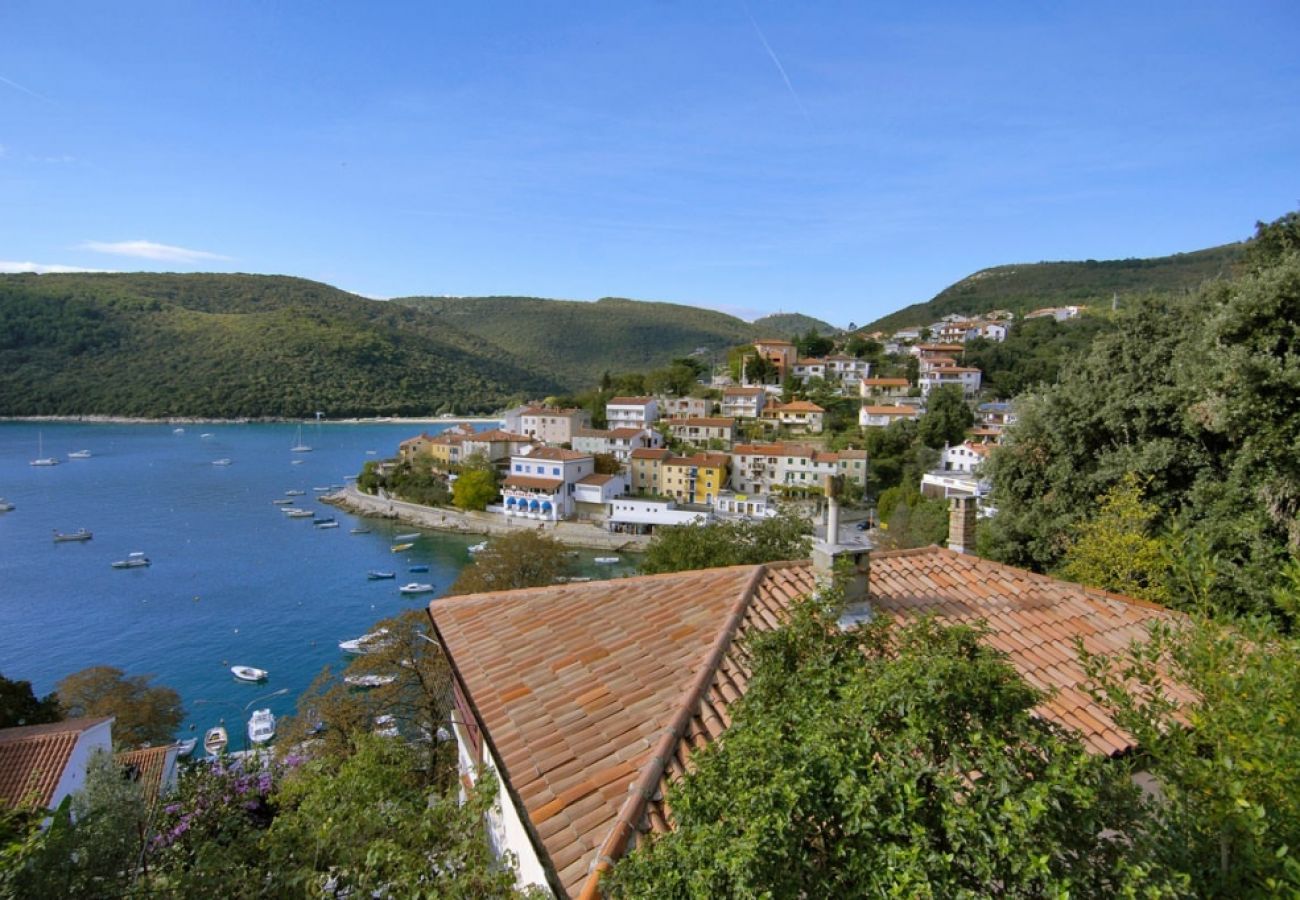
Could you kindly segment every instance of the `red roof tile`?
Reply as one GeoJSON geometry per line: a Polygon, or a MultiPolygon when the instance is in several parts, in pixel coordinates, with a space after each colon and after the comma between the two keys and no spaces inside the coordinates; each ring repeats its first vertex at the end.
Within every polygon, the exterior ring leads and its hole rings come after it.
{"type": "Polygon", "coordinates": [[[12,807],[30,797],[43,807],[50,807],[56,789],[80,737],[85,731],[109,721],[111,717],[75,719],[41,725],[0,729],[0,802],[12,807]]]}
{"type": "Polygon", "coordinates": [[[510,488],[516,488],[554,492],[564,485],[563,479],[550,478],[522,475],[512,475],[504,480],[503,487],[510,488]]]}

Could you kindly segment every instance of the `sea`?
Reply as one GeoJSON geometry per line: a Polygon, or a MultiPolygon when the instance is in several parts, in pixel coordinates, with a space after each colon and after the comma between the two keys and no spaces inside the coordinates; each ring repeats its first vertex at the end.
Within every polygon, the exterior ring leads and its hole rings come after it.
{"type": "MultiPolygon", "coordinates": [[[[438,600],[472,558],[466,549],[484,537],[430,532],[400,522],[355,516],[317,501],[322,489],[339,488],[369,461],[395,456],[398,442],[421,432],[435,434],[452,426],[385,423],[112,424],[0,422],[0,495],[16,508],[0,514],[0,675],[30,682],[39,696],[53,690],[60,678],[92,665],[110,665],[179,691],[187,715],[177,738],[199,734],[219,721],[238,722],[252,708],[271,708],[277,716],[293,713],[297,698],[326,665],[338,671],[349,662],[336,645],[365,633],[379,619],[438,600]],[[337,519],[340,528],[318,530],[309,519],[284,516],[277,498],[337,519]],[[237,681],[229,671],[235,664],[265,669],[270,677],[260,684],[237,681]],[[152,563],[148,568],[114,569],[110,563],[143,552],[152,563]],[[52,534],[85,528],[94,534],[89,541],[56,543],[52,534]],[[431,582],[434,593],[402,596],[397,587],[408,582],[431,582]],[[409,552],[391,553],[397,535],[417,533],[409,552]],[[368,581],[371,569],[396,572],[394,580],[368,581]],[[38,455],[60,459],[57,467],[30,466],[38,455]],[[311,452],[291,452],[300,435],[311,452]],[[69,459],[68,453],[89,449],[89,459],[69,459]]],[[[632,564],[596,567],[591,560],[603,551],[579,551],[578,573],[602,578],[630,574],[632,564]]]]}

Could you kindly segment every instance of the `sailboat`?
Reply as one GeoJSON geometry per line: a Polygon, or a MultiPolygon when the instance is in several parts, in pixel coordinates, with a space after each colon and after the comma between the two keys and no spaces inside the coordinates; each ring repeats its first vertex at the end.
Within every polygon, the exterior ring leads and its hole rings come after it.
{"type": "Polygon", "coordinates": [[[304,444],[302,438],[302,427],[299,425],[297,432],[294,446],[291,447],[291,452],[312,452],[312,447],[304,444]]]}
{"type": "Polygon", "coordinates": [[[38,431],[38,458],[31,460],[30,464],[33,466],[57,466],[60,462],[58,459],[53,457],[44,457],[43,450],[43,435],[38,431]]]}

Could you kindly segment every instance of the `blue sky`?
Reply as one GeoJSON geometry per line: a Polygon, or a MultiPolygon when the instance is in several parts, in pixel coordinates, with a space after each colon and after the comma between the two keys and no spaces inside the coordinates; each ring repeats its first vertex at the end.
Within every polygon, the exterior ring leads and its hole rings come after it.
{"type": "Polygon", "coordinates": [[[372,296],[517,294],[584,299],[613,295],[714,307],[749,317],[776,311],[803,311],[840,325],[864,322],[931,295],[978,268],[1012,262],[1159,255],[1225,243],[1300,205],[1300,3],[1011,3],[575,2],[553,3],[7,2],[0,4],[0,270],[61,266],[114,270],[243,271],[299,275],[372,296]]]}

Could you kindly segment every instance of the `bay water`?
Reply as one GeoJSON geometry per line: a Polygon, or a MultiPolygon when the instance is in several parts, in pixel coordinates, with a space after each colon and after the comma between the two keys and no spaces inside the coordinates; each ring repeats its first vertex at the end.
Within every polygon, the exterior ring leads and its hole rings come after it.
{"type": "MultiPolygon", "coordinates": [[[[434,435],[448,424],[334,423],[301,425],[310,452],[292,452],[300,426],[293,424],[109,424],[0,422],[0,494],[17,508],[0,514],[0,675],[30,681],[41,696],[63,676],[92,665],[114,665],[129,674],[147,674],[180,692],[187,714],[178,738],[201,732],[223,718],[237,735],[250,707],[270,707],[277,716],[293,712],[297,697],[327,663],[337,670],[348,663],[336,644],[364,633],[377,619],[422,606],[444,593],[470,559],[466,548],[483,537],[422,532],[408,552],[393,554],[394,536],[420,531],[401,522],[357,517],[317,502],[318,488],[341,485],[367,461],[395,455],[398,442],[423,431],[434,435]],[[293,505],[337,518],[340,528],[318,530],[309,519],[289,519],[273,501],[301,489],[293,505]],[[228,670],[235,664],[266,669],[270,678],[259,685],[236,681],[228,670]],[[150,567],[119,570],[109,564],[141,551],[152,561],[150,567]],[[53,531],[70,532],[90,529],[93,540],[56,544],[53,531]],[[397,586],[412,581],[433,583],[433,594],[401,595],[397,586]],[[368,581],[370,569],[396,571],[395,580],[368,581]],[[38,453],[62,461],[55,467],[32,467],[38,453]],[[89,459],[68,459],[68,452],[91,450],[89,459]],[[429,572],[410,573],[412,565],[428,565],[429,572]],[[370,528],[367,534],[350,534],[353,527],[370,528]]],[[[601,576],[624,574],[627,568],[593,570],[590,552],[581,553],[581,570],[601,576]]]]}

